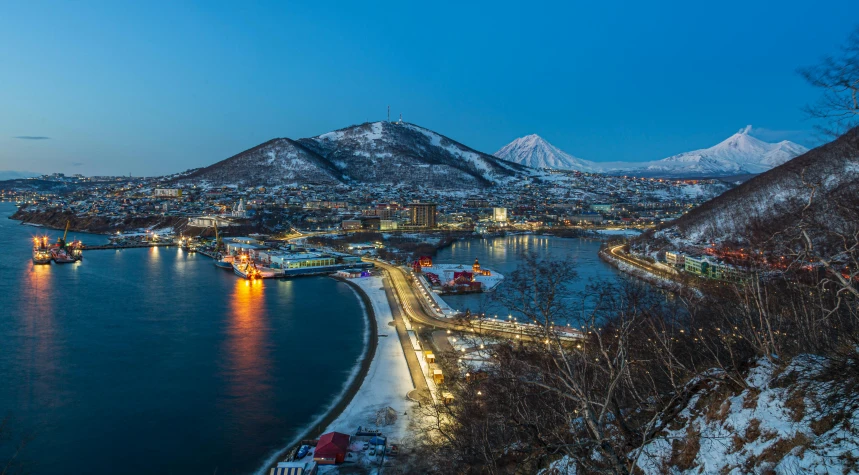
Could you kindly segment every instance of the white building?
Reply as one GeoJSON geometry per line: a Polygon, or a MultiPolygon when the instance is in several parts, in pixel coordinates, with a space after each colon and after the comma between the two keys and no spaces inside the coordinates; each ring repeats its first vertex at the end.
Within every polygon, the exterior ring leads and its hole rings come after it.
{"type": "Polygon", "coordinates": [[[507,212],[507,208],[501,208],[497,207],[493,209],[493,221],[497,223],[505,223],[508,221],[507,212]]]}
{"type": "Polygon", "coordinates": [[[154,191],[154,198],[181,198],[182,194],[182,190],[180,189],[156,188],[154,191]]]}
{"type": "Polygon", "coordinates": [[[247,213],[243,199],[241,199],[237,204],[233,206],[231,211],[230,216],[240,218],[245,218],[247,215],[247,213]]]}

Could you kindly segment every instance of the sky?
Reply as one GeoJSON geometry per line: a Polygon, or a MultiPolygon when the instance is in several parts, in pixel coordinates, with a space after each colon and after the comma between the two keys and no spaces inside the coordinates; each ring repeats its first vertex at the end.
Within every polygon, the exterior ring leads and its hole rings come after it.
{"type": "Polygon", "coordinates": [[[595,161],[645,161],[713,145],[749,124],[753,135],[768,141],[792,140],[811,147],[820,143],[800,109],[818,96],[794,71],[836,51],[859,22],[859,4],[855,0],[706,2],[538,2],[418,2],[401,1],[213,2],[7,2],[0,11],[0,169],[63,173],[161,175],[212,164],[275,137],[304,138],[367,121],[384,120],[388,104],[394,117],[423,126],[490,154],[517,137],[536,133],[569,153],[595,161]]]}

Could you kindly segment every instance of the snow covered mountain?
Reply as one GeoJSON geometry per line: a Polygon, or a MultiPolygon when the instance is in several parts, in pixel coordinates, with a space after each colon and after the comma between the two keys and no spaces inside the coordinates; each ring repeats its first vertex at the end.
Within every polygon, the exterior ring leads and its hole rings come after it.
{"type": "Polygon", "coordinates": [[[660,160],[645,163],[629,170],[643,174],[671,176],[712,176],[762,173],[808,151],[805,147],[789,141],[783,141],[776,143],[768,143],[749,135],[752,126],[747,126],[717,145],[704,149],[682,153],[660,160]]]}
{"type": "Polygon", "coordinates": [[[717,145],[707,148],[683,153],[662,159],[646,162],[595,162],[575,157],[557,148],[536,135],[529,135],[515,140],[494,154],[498,157],[536,168],[545,168],[575,170],[592,173],[629,174],[649,176],[685,177],[723,176],[762,173],[808,151],[805,147],[789,141],[774,143],[765,142],[750,135],[751,126],[747,126],[717,145]]]}
{"type": "Polygon", "coordinates": [[[353,126],[314,137],[295,140],[284,138],[275,139],[183,177],[183,181],[207,181],[215,184],[282,185],[297,183],[358,183],[425,186],[441,189],[462,189],[491,186],[530,173],[526,167],[479,152],[435,132],[409,123],[372,122],[353,126]]]}
{"type": "Polygon", "coordinates": [[[299,143],[287,138],[277,138],[204,168],[199,169],[176,180],[183,182],[194,182],[203,181],[218,185],[239,184],[250,186],[262,185],[269,186],[284,185],[296,183],[331,184],[339,183],[342,178],[340,171],[324,158],[309,150],[299,143]]]}
{"type": "Polygon", "coordinates": [[[527,168],[472,149],[431,130],[408,123],[372,122],[346,128],[315,137],[298,140],[304,146],[330,161],[350,181],[363,183],[420,185],[445,189],[469,187],[483,187],[501,183],[528,172],[527,168]]]}
{"type": "Polygon", "coordinates": [[[847,223],[856,222],[857,216],[844,216],[845,210],[859,210],[859,126],[834,141],[819,147],[763,173],[692,210],[671,223],[660,233],[669,238],[695,242],[707,242],[741,238],[750,242],[763,241],[777,234],[784,235],[796,225],[804,211],[806,221],[813,224],[812,229],[834,231],[848,227],[847,223]]]}
{"type": "Polygon", "coordinates": [[[536,134],[532,134],[514,140],[496,152],[493,156],[534,168],[540,169],[544,168],[566,170],[575,170],[589,172],[597,172],[601,167],[593,162],[575,157],[561,150],[536,134]]]}

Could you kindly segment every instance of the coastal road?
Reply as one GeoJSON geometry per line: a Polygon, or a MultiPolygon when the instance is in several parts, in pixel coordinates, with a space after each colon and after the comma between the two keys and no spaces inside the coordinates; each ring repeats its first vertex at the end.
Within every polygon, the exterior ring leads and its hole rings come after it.
{"type": "Polygon", "coordinates": [[[397,332],[407,363],[415,389],[409,396],[420,403],[426,402],[431,400],[431,394],[427,383],[411,341],[408,336],[404,321],[402,315],[400,306],[394,295],[389,282],[389,276],[383,279],[384,288],[393,316],[397,332]]]}
{"type": "Polygon", "coordinates": [[[609,248],[609,254],[613,257],[625,263],[661,277],[670,278],[671,274],[663,269],[658,268],[648,262],[631,256],[623,250],[624,245],[617,245],[609,248]]]}
{"type": "MultiPolygon", "coordinates": [[[[457,323],[449,319],[436,317],[428,307],[427,303],[421,296],[417,294],[408,277],[403,269],[377,260],[367,260],[372,262],[388,276],[388,281],[397,297],[398,309],[414,322],[437,328],[461,332],[480,333],[488,335],[512,339],[540,340],[544,337],[533,337],[528,334],[526,328],[520,325],[509,330],[502,327],[503,324],[492,324],[492,328],[486,328],[491,324],[476,327],[457,323]]],[[[561,336],[565,340],[570,338],[561,336]]]]}

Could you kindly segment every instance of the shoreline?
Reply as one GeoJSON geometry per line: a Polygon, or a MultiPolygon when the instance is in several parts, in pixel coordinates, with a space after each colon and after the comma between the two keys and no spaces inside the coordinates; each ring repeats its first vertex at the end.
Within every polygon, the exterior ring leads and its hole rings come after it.
{"type": "Polygon", "coordinates": [[[349,383],[339,396],[339,400],[327,409],[327,413],[319,419],[313,421],[313,426],[298,433],[287,446],[265,461],[265,465],[254,473],[262,475],[269,473],[270,469],[276,467],[277,463],[287,454],[294,445],[305,439],[316,438],[343,413],[352,401],[362,386],[369,372],[370,367],[377,353],[378,341],[378,327],[375,312],[369,297],[358,285],[345,279],[331,276],[331,278],[349,285],[358,295],[365,309],[364,314],[368,322],[369,337],[363,357],[357,372],[349,383]]]}

